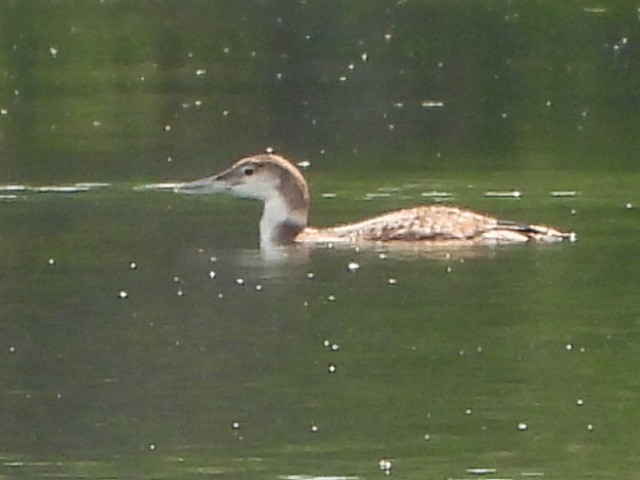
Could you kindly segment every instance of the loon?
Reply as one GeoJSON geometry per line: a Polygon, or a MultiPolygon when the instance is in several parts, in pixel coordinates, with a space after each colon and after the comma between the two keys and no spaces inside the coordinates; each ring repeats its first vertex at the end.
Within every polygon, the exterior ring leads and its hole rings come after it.
{"type": "Polygon", "coordinates": [[[500,220],[493,217],[454,207],[439,205],[425,205],[388,212],[359,222],[324,228],[308,227],[308,216],[310,201],[308,185],[299,169],[291,161],[270,152],[242,158],[234,163],[227,169],[215,175],[176,186],[174,191],[178,193],[199,194],[208,194],[228,191],[238,196],[261,200],[265,203],[260,225],[260,247],[295,244],[342,243],[403,242],[457,245],[576,241],[575,232],[565,233],[549,226],[523,224],[500,220]]]}

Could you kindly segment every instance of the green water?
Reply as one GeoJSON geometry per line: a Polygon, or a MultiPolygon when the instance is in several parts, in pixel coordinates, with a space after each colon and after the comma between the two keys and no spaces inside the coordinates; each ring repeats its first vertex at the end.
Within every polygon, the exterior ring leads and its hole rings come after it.
{"type": "Polygon", "coordinates": [[[0,6],[0,183],[33,187],[103,181],[110,185],[78,193],[1,192],[0,207],[0,478],[132,478],[329,479],[386,477],[379,463],[389,461],[393,478],[479,478],[519,478],[638,478],[639,387],[636,364],[640,349],[638,184],[638,3],[454,1],[345,2],[239,1],[67,1],[7,1],[0,6]],[[257,248],[258,203],[225,197],[194,197],[134,188],[152,182],[187,180],[215,172],[236,158],[271,146],[293,159],[311,161],[312,224],[328,225],[395,208],[434,201],[423,193],[449,191],[451,202],[508,219],[555,225],[578,234],[578,243],[426,251],[333,249],[291,250],[287,259],[267,259],[257,248]],[[485,191],[522,191],[521,199],[489,198],[485,191]],[[553,198],[552,191],[576,191],[575,196],[553,198]]]}

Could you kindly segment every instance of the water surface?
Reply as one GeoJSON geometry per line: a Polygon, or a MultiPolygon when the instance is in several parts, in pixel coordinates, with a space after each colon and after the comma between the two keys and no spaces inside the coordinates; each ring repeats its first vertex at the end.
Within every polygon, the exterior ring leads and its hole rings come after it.
{"type": "Polygon", "coordinates": [[[628,1],[605,7],[579,2],[410,2],[233,2],[78,2],[6,2],[2,7],[0,146],[3,188],[0,206],[0,476],[32,478],[377,478],[389,473],[400,478],[630,478],[638,472],[637,443],[638,272],[637,71],[637,5],[628,1]],[[395,208],[436,201],[431,192],[448,192],[445,201],[513,220],[554,225],[578,233],[578,243],[416,251],[381,248],[291,249],[280,259],[267,258],[256,248],[260,204],[226,197],[191,197],[137,186],[185,180],[212,173],[236,158],[270,146],[299,161],[309,159],[313,225],[328,225],[395,208]],[[495,198],[485,193],[517,190],[520,198],[495,198]]]}

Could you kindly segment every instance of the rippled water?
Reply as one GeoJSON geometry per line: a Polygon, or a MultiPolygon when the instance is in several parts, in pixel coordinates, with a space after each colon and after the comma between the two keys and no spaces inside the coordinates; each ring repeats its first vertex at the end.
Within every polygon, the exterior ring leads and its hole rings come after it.
{"type": "MultiPolygon", "coordinates": [[[[2,221],[17,226],[3,234],[3,418],[4,473],[8,475],[146,478],[220,475],[235,478],[278,478],[368,477],[384,474],[378,462],[389,459],[391,472],[411,479],[427,475],[465,478],[469,467],[497,469],[500,477],[583,475],[606,475],[634,462],[620,446],[634,443],[634,371],[628,366],[635,353],[637,211],[624,203],[634,192],[619,190],[610,201],[598,200],[603,191],[589,189],[589,180],[575,178],[571,186],[581,191],[576,197],[556,199],[548,193],[515,199],[487,199],[481,192],[502,185],[494,179],[475,178],[476,188],[461,190],[455,182],[439,184],[463,200],[512,218],[544,218],[580,233],[579,243],[424,251],[329,249],[290,252],[289,260],[272,263],[256,249],[258,204],[224,197],[182,197],[169,192],[139,191],[126,184],[78,194],[30,193],[3,205],[2,221]]],[[[344,216],[417,201],[423,186],[399,187],[391,196],[366,200],[365,190],[347,190],[339,179],[321,178],[320,182],[335,185],[344,216]]],[[[336,200],[316,195],[314,217],[322,221],[335,218],[336,200]]]]}
{"type": "Polygon", "coordinates": [[[1,7],[0,183],[0,477],[317,479],[414,478],[630,478],[640,468],[634,452],[640,423],[635,360],[638,356],[638,148],[637,4],[623,1],[614,6],[518,2],[319,2],[203,1],[145,3],[68,1],[62,2],[5,2],[1,7]],[[391,248],[291,248],[268,257],[256,247],[260,204],[223,196],[184,197],[170,192],[175,183],[214,173],[238,157],[270,146],[302,164],[312,185],[312,224],[324,226],[414,204],[440,202],[464,206],[511,220],[552,225],[578,233],[578,243],[414,250],[391,248]]]}

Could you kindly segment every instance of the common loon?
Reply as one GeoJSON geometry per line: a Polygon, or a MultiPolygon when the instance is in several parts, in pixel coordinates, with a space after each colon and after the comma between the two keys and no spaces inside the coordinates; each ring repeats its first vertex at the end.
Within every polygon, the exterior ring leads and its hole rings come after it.
{"type": "Polygon", "coordinates": [[[228,191],[236,195],[264,201],[264,210],[260,223],[260,243],[262,247],[300,243],[320,243],[417,242],[459,245],[575,241],[575,233],[566,233],[547,226],[520,224],[453,207],[438,205],[426,205],[389,212],[355,223],[323,228],[315,228],[307,226],[310,197],[307,183],[299,169],[290,161],[272,152],[241,158],[221,173],[195,181],[181,184],[174,189],[177,193],[206,194],[228,191]]]}

